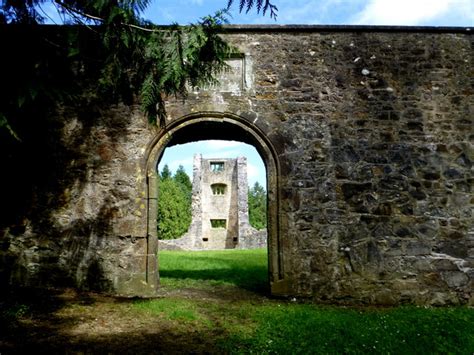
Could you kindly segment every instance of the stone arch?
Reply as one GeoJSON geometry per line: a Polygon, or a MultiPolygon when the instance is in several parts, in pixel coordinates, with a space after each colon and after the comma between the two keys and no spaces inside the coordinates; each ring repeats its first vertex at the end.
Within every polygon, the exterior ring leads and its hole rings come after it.
{"type": "Polygon", "coordinates": [[[152,284],[158,283],[159,277],[158,264],[156,256],[158,251],[156,218],[158,195],[156,187],[156,167],[162,156],[166,147],[200,140],[213,139],[236,140],[249,144],[255,147],[261,156],[266,168],[268,199],[268,219],[267,224],[268,238],[269,279],[272,293],[279,294],[280,285],[284,284],[283,253],[281,245],[279,212],[280,208],[279,180],[280,174],[280,165],[275,149],[267,135],[255,124],[240,116],[229,113],[215,112],[201,112],[186,115],[171,122],[161,129],[148,146],[145,157],[147,190],[147,236],[148,240],[147,247],[147,283],[152,284]]]}

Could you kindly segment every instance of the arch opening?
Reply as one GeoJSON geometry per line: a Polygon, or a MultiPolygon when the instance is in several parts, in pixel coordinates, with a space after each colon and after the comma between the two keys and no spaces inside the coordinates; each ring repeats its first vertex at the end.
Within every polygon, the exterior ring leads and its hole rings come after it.
{"type": "Polygon", "coordinates": [[[147,255],[155,255],[156,264],[153,268],[153,260],[148,260],[147,279],[155,277],[159,280],[159,270],[157,257],[158,251],[158,242],[156,214],[159,195],[156,187],[157,179],[156,169],[165,149],[178,144],[182,144],[204,140],[231,140],[246,143],[254,147],[262,158],[266,172],[267,200],[267,241],[269,282],[273,293],[273,285],[283,279],[278,219],[279,202],[278,193],[278,161],[274,149],[265,135],[253,124],[238,116],[219,113],[201,113],[183,117],[174,121],[162,130],[158,134],[150,145],[147,156],[148,218],[147,232],[149,249],[147,255]]]}

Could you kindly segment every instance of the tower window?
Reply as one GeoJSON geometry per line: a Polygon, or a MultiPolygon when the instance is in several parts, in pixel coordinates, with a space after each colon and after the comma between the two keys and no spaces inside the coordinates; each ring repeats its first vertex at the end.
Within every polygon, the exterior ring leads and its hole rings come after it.
{"type": "Polygon", "coordinates": [[[225,184],[212,184],[211,187],[213,195],[223,195],[225,194],[226,186],[225,184]]]}
{"type": "Polygon", "coordinates": [[[210,164],[210,168],[212,172],[220,172],[224,171],[224,162],[211,162],[210,164]]]}
{"type": "Polygon", "coordinates": [[[211,227],[214,228],[226,228],[226,220],[224,219],[211,219],[211,227]]]}

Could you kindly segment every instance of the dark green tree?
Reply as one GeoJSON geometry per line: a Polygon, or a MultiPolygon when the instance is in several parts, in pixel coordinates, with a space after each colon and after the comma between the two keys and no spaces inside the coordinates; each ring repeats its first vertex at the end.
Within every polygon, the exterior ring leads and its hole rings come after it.
{"type": "Polygon", "coordinates": [[[190,205],[191,203],[192,189],[192,183],[190,178],[185,171],[183,166],[181,165],[180,165],[177,170],[174,176],[174,180],[181,186],[187,197],[189,202],[190,205]]]}
{"type": "Polygon", "coordinates": [[[189,177],[186,173],[183,166],[179,167],[174,175],[173,175],[167,164],[163,168],[160,174],[160,178],[158,184],[158,235],[160,239],[173,239],[182,236],[188,229],[191,222],[191,195],[192,185],[189,177]]]}
{"type": "Polygon", "coordinates": [[[158,214],[157,218],[158,222],[158,239],[173,239],[182,236],[188,229],[191,222],[191,215],[190,206],[185,191],[183,191],[181,184],[177,183],[174,179],[170,178],[160,181],[158,191],[158,214]]]}
{"type": "Polygon", "coordinates": [[[165,164],[161,172],[160,177],[160,179],[163,181],[172,178],[172,173],[167,164],[165,164]]]}
{"type": "Polygon", "coordinates": [[[248,195],[248,203],[249,217],[249,221],[252,226],[258,230],[262,229],[267,227],[267,194],[264,188],[257,181],[252,188],[249,188],[248,195]]]}
{"type": "MultiPolygon", "coordinates": [[[[82,155],[87,153],[81,149],[72,151],[61,141],[64,137],[61,121],[68,122],[70,116],[79,120],[82,133],[71,138],[70,146],[83,144],[82,138],[87,137],[95,125],[103,126],[117,139],[114,127],[118,124],[110,115],[103,115],[104,109],[119,103],[129,106],[141,104],[151,124],[160,124],[165,116],[165,102],[169,96],[186,97],[186,88],[215,82],[216,73],[226,66],[225,61],[234,51],[221,37],[222,24],[226,23],[226,11],[221,11],[213,16],[208,16],[189,26],[157,26],[142,19],[143,10],[154,0],[2,0],[0,4],[0,40],[3,49],[0,58],[0,82],[3,89],[0,98],[0,165],[5,173],[0,174],[0,195],[9,207],[0,220],[0,227],[20,223],[26,215],[47,214],[63,203],[62,199],[52,199],[47,196],[59,196],[74,181],[85,181],[87,170],[101,164],[100,160],[89,161],[82,155]],[[64,17],[64,23],[76,26],[39,26],[46,16],[40,6],[56,7],[64,17]],[[31,170],[49,172],[34,179],[29,178],[31,170]],[[65,168],[69,162],[82,162],[73,169],[65,168]],[[15,190],[10,186],[23,186],[15,190]]],[[[227,1],[221,0],[224,7],[227,1]]]]}

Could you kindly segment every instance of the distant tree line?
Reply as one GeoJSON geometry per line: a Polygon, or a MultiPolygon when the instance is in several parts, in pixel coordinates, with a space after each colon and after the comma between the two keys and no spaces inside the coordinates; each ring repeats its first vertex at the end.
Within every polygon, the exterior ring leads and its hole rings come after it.
{"type": "Polygon", "coordinates": [[[158,184],[158,205],[157,226],[159,239],[172,239],[177,238],[186,233],[191,222],[191,206],[192,184],[190,179],[181,164],[174,175],[166,164],[159,175],[158,184]]]}
{"type": "MultiPolygon", "coordinates": [[[[166,164],[158,175],[158,188],[159,194],[158,203],[157,226],[159,239],[174,239],[179,237],[186,233],[191,223],[191,210],[192,182],[181,164],[174,174],[172,172],[166,164]]],[[[267,227],[266,226],[267,215],[266,211],[267,195],[265,189],[257,182],[248,190],[248,199],[249,219],[251,226],[259,230],[267,227]]]]}
{"type": "Polygon", "coordinates": [[[249,188],[248,195],[248,201],[249,221],[250,225],[258,230],[263,229],[267,227],[267,194],[265,190],[262,185],[257,182],[252,186],[254,187],[249,188]]]}

